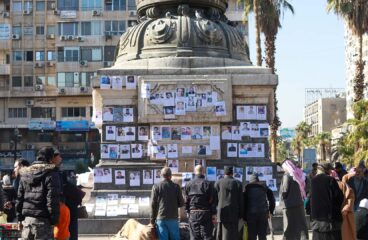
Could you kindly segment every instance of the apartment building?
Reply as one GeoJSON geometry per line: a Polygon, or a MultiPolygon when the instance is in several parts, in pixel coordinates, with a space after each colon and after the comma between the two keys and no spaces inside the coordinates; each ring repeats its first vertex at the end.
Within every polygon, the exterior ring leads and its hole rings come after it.
{"type": "MultiPolygon", "coordinates": [[[[34,153],[41,147],[47,145],[53,145],[58,147],[63,157],[65,165],[71,168],[78,162],[86,164],[92,159],[99,160],[99,145],[100,138],[98,130],[93,127],[92,115],[91,79],[95,76],[98,69],[111,66],[114,60],[115,48],[121,35],[131,26],[137,23],[136,6],[136,0],[0,0],[0,169],[12,168],[14,156],[26,156],[29,160],[34,160],[34,153]]],[[[243,7],[233,0],[229,4],[229,19],[239,23],[239,29],[247,36],[247,27],[242,25],[243,15],[243,7]]]]}

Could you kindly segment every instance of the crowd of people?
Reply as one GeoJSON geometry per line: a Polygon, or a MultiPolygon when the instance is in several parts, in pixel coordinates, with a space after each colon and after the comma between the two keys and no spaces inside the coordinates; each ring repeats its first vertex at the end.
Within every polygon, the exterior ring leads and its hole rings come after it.
{"type": "MultiPolygon", "coordinates": [[[[153,186],[151,194],[151,217],[150,224],[156,227],[159,240],[179,240],[178,208],[184,206],[188,217],[191,240],[211,239],[222,240],[229,240],[242,239],[246,230],[247,240],[266,240],[270,218],[274,214],[275,206],[275,199],[273,193],[265,184],[261,182],[256,174],[252,174],[249,179],[249,183],[243,188],[241,183],[233,177],[233,167],[225,167],[225,177],[214,183],[207,181],[204,174],[204,168],[200,165],[196,165],[194,179],[187,183],[182,193],[181,187],[173,182],[170,168],[164,167],[161,172],[163,179],[160,183],[153,186]]],[[[366,168],[363,162],[348,172],[343,167],[341,163],[337,162],[334,167],[329,163],[313,164],[313,168],[309,175],[305,174],[299,165],[290,160],[286,160],[280,165],[284,172],[279,191],[279,206],[283,214],[283,240],[304,240],[309,239],[308,225],[306,218],[306,213],[310,215],[310,228],[312,232],[312,240],[361,240],[368,239],[368,181],[366,168]]]]}
{"type": "Polygon", "coordinates": [[[18,222],[22,238],[27,240],[40,239],[74,240],[78,239],[78,223],[77,208],[81,203],[85,193],[76,186],[68,177],[67,173],[60,170],[62,159],[59,151],[52,147],[44,147],[39,150],[35,161],[30,164],[27,160],[21,159],[16,160],[13,172],[6,174],[2,177],[2,186],[0,193],[0,210],[4,212],[7,216],[7,222],[18,222]]]}

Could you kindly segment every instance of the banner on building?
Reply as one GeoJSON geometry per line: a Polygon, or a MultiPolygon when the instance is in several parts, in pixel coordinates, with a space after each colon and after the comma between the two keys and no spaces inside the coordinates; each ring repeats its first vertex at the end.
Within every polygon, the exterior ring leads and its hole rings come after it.
{"type": "Polygon", "coordinates": [[[55,130],[55,125],[56,127],[55,121],[49,120],[30,120],[28,123],[28,129],[31,130],[55,130]]]}
{"type": "Polygon", "coordinates": [[[89,122],[86,120],[78,120],[76,121],[56,121],[56,131],[74,131],[72,132],[81,131],[89,131],[89,122]]]}

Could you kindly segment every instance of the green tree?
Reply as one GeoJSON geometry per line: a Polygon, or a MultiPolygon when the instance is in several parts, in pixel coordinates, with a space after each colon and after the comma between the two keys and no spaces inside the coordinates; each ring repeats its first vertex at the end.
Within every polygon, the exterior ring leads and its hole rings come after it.
{"type": "Polygon", "coordinates": [[[303,121],[298,124],[295,130],[296,130],[296,135],[292,142],[292,146],[297,153],[298,161],[301,162],[301,155],[303,150],[305,146],[309,145],[308,141],[311,139],[308,136],[308,135],[311,131],[311,126],[305,122],[303,121]]]}
{"type": "Polygon", "coordinates": [[[331,139],[331,133],[329,132],[321,132],[323,133],[319,133],[316,137],[315,135],[315,139],[319,149],[320,149],[321,159],[323,162],[327,160],[328,148],[329,145],[330,147],[331,139]]]}
{"type": "Polygon", "coordinates": [[[341,16],[346,22],[349,28],[352,32],[354,36],[358,37],[358,48],[357,53],[358,59],[355,63],[356,66],[354,80],[354,102],[357,102],[363,99],[364,83],[364,67],[365,63],[363,60],[363,35],[368,32],[368,0],[327,0],[327,9],[329,12],[332,11],[339,16],[341,16]]]}

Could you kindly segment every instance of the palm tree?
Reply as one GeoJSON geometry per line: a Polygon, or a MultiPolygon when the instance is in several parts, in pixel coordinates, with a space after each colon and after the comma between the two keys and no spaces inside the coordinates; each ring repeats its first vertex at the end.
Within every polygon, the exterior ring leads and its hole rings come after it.
{"type": "MultiPolygon", "coordinates": [[[[288,10],[294,14],[294,9],[292,5],[286,0],[262,0],[259,7],[261,14],[260,22],[261,30],[265,36],[265,57],[266,66],[271,69],[273,75],[276,71],[275,66],[276,38],[278,33],[278,29],[281,28],[281,24],[280,19],[284,12],[284,11],[288,10]]],[[[271,155],[272,161],[276,162],[277,156],[277,134],[278,128],[282,125],[278,115],[278,103],[276,95],[276,87],[274,90],[274,117],[270,126],[271,130],[271,155]]]]}
{"type": "Polygon", "coordinates": [[[358,51],[357,53],[358,59],[355,63],[356,67],[355,71],[354,84],[354,102],[357,102],[363,99],[364,83],[364,67],[365,63],[363,60],[363,35],[368,32],[368,0],[327,0],[327,9],[329,12],[331,11],[345,19],[348,26],[352,32],[358,39],[358,51]]]}
{"type": "Polygon", "coordinates": [[[327,148],[330,144],[331,140],[331,133],[327,132],[323,132],[319,134],[315,137],[316,139],[316,141],[320,150],[321,156],[321,161],[326,161],[327,157],[327,148]]]}
{"type": "Polygon", "coordinates": [[[296,128],[296,135],[293,141],[293,146],[296,151],[297,151],[298,161],[301,162],[301,154],[304,147],[304,146],[308,144],[308,135],[311,131],[311,126],[305,122],[304,121],[300,123],[299,123],[296,128]]]}

